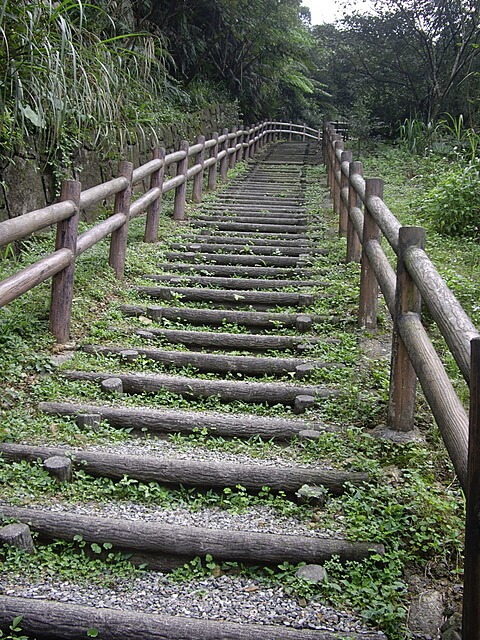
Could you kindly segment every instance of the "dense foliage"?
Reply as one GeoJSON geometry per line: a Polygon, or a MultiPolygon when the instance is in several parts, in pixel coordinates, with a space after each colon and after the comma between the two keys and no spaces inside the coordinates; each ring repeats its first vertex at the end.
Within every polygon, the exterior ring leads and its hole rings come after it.
{"type": "Polygon", "coordinates": [[[309,76],[310,52],[314,43],[303,17],[300,0],[241,0],[139,1],[96,0],[86,3],[76,0],[57,2],[38,0],[4,0],[0,12],[0,34],[4,43],[0,53],[0,137],[4,157],[30,135],[57,167],[79,142],[90,141],[97,147],[108,141],[123,144],[139,136],[154,133],[165,122],[181,122],[186,112],[198,110],[212,103],[236,101],[246,122],[277,114],[289,118],[306,110],[306,96],[315,96],[316,84],[309,76]]]}
{"type": "Polygon", "coordinates": [[[337,28],[328,25],[315,28],[315,35],[321,48],[327,40],[329,44],[325,51],[323,76],[333,94],[331,108],[347,114],[366,105],[372,119],[387,126],[382,131],[394,131],[399,122],[414,115],[424,122],[435,121],[441,114],[448,112],[456,116],[464,114],[470,124],[476,124],[478,117],[478,84],[480,32],[479,28],[480,10],[479,0],[374,0],[372,10],[367,13],[355,12],[345,16],[337,28]]]}

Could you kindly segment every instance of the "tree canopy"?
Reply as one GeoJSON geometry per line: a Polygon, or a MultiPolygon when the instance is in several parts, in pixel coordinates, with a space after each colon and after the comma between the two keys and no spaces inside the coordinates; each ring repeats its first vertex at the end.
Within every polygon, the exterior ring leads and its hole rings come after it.
{"type": "Polygon", "coordinates": [[[368,104],[373,117],[391,126],[405,118],[418,117],[427,122],[438,118],[441,113],[465,114],[473,125],[478,118],[478,84],[480,41],[480,5],[478,0],[375,0],[373,12],[366,14],[356,12],[346,16],[338,27],[326,33],[325,27],[315,28],[315,34],[319,48],[324,47],[326,35],[330,43],[329,52],[325,60],[325,72],[331,81],[337,108],[342,101],[344,112],[351,110],[361,100],[368,104]]]}
{"type": "Polygon", "coordinates": [[[296,0],[92,0],[3,0],[0,10],[0,33],[4,45],[0,50],[0,140],[4,148],[13,147],[27,132],[48,148],[67,151],[86,135],[100,140],[113,135],[121,139],[157,128],[164,122],[212,103],[236,102],[240,117],[247,122],[276,117],[319,126],[323,115],[381,123],[391,130],[405,118],[416,116],[427,122],[448,111],[453,117],[463,114],[469,125],[477,124],[480,39],[480,0],[375,0],[373,13],[350,12],[336,25],[311,26],[309,10],[296,0]]]}

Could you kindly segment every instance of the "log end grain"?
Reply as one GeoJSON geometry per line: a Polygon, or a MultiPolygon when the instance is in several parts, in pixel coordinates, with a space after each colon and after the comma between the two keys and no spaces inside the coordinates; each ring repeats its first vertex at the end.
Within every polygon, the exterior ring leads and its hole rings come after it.
{"type": "Polygon", "coordinates": [[[23,523],[15,523],[0,527],[0,543],[7,544],[23,550],[29,553],[34,553],[35,549],[29,526],[23,523]]]}
{"type": "Polygon", "coordinates": [[[135,360],[139,357],[139,353],[137,350],[131,349],[128,349],[120,351],[120,356],[123,360],[127,362],[131,362],[135,360]]]}
{"type": "Polygon", "coordinates": [[[294,400],[293,412],[296,414],[300,414],[304,413],[306,409],[314,407],[315,401],[315,397],[308,395],[297,395],[294,400]]]}
{"type": "Polygon", "coordinates": [[[101,381],[100,385],[101,385],[102,390],[106,393],[114,395],[121,395],[123,392],[123,381],[119,378],[112,377],[101,381]]]}
{"type": "Polygon", "coordinates": [[[302,379],[308,377],[315,370],[315,366],[313,364],[305,363],[306,364],[301,364],[295,367],[295,378],[298,379],[302,379]]]}
{"type": "Polygon", "coordinates": [[[90,429],[94,431],[98,430],[100,426],[101,421],[102,417],[100,413],[85,413],[77,415],[76,419],[77,425],[80,429],[90,429]]]}
{"type": "Polygon", "coordinates": [[[327,496],[327,490],[323,486],[304,484],[300,488],[296,493],[297,500],[298,504],[307,504],[318,507],[323,507],[325,504],[327,496]]]}
{"type": "Polygon", "coordinates": [[[72,462],[67,456],[51,456],[44,461],[44,467],[51,476],[55,478],[60,482],[70,482],[72,475],[72,462]]]}
{"type": "Polygon", "coordinates": [[[295,324],[296,330],[300,333],[305,333],[311,331],[313,324],[313,320],[311,316],[304,314],[299,314],[296,318],[295,324]]]}

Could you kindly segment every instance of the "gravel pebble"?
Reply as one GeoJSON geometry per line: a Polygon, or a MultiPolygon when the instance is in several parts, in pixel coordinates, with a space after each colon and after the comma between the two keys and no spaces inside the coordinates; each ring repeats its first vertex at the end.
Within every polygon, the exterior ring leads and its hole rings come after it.
{"type": "MultiPolygon", "coordinates": [[[[318,465],[318,461],[310,464],[304,462],[300,463],[291,457],[288,449],[281,450],[277,453],[272,453],[267,457],[253,457],[240,453],[236,453],[199,446],[187,449],[172,442],[159,439],[151,439],[145,440],[134,439],[130,441],[107,446],[97,445],[89,445],[89,451],[106,452],[121,455],[146,455],[172,457],[185,460],[215,461],[223,463],[258,465],[270,467],[280,466],[287,467],[299,466],[307,469],[318,465]]],[[[325,469],[334,469],[335,467],[323,460],[320,465],[325,469]]]]}
{"type": "Polygon", "coordinates": [[[162,509],[152,506],[147,506],[129,502],[72,504],[56,502],[46,505],[49,511],[60,513],[64,512],[81,515],[150,522],[156,522],[169,525],[192,526],[214,529],[221,529],[290,535],[298,535],[325,538],[336,537],[342,537],[340,526],[337,530],[320,528],[317,522],[313,528],[308,522],[303,522],[297,519],[283,516],[274,509],[267,506],[250,506],[247,511],[239,513],[231,513],[216,507],[202,508],[197,511],[191,511],[185,508],[162,509]]]}
{"type": "Polygon", "coordinates": [[[154,614],[185,616],[214,620],[225,620],[230,622],[288,626],[299,629],[304,628],[343,633],[368,631],[362,622],[350,613],[336,610],[318,601],[299,602],[284,591],[282,587],[269,587],[249,577],[225,575],[183,582],[173,582],[163,573],[147,572],[134,580],[119,580],[115,586],[107,588],[94,585],[83,586],[64,581],[46,579],[41,583],[31,583],[21,575],[0,576],[0,588],[5,595],[30,598],[54,600],[73,604],[91,606],[98,608],[119,608],[154,614]]]}

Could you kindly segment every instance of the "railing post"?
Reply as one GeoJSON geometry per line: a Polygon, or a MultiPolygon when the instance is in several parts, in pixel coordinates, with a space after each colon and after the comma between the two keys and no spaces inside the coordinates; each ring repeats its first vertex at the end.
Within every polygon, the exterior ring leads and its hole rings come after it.
{"type": "Polygon", "coordinates": [[[162,161],[162,166],[151,175],[150,185],[150,189],[157,188],[160,190],[160,195],[154,202],[150,204],[147,210],[146,217],[145,235],[144,238],[145,242],[153,243],[158,241],[158,236],[159,220],[162,204],[162,191],[165,169],[165,164],[164,166],[166,152],[165,148],[161,147],[154,148],[153,159],[157,159],[162,161]]]}
{"type": "Polygon", "coordinates": [[[201,165],[201,171],[195,175],[193,180],[192,197],[193,202],[197,204],[201,202],[202,198],[203,184],[204,171],[205,151],[205,136],[200,134],[197,138],[197,144],[202,144],[202,149],[196,154],[195,159],[195,164],[201,165]]]}
{"type": "Polygon", "coordinates": [[[341,142],[341,135],[333,133],[329,138],[328,146],[327,150],[328,160],[328,165],[329,169],[327,177],[327,183],[330,188],[330,193],[333,197],[334,193],[335,175],[334,176],[335,166],[335,146],[337,142],[341,142]]]}
{"type": "Polygon", "coordinates": [[[129,219],[129,215],[132,187],[133,163],[123,160],[120,164],[120,169],[119,173],[121,177],[125,177],[128,183],[124,190],[116,194],[113,214],[122,213],[126,216],[126,220],[123,225],[113,232],[111,236],[109,256],[109,264],[115,272],[117,279],[123,279],[125,266],[129,219]]]}
{"type": "Polygon", "coordinates": [[[236,164],[236,149],[235,149],[237,142],[238,136],[237,134],[238,128],[236,127],[233,128],[233,133],[235,134],[231,141],[230,147],[232,151],[229,156],[229,167],[230,169],[234,169],[236,164]]]}
{"type": "Polygon", "coordinates": [[[480,627],[480,609],[479,605],[480,589],[480,440],[480,338],[474,338],[471,342],[470,405],[468,459],[466,498],[466,514],[465,537],[462,635],[462,640],[477,640],[480,627]]]}
{"type": "Polygon", "coordinates": [[[339,215],[339,236],[347,236],[348,216],[348,195],[346,202],[343,197],[344,191],[348,191],[349,181],[349,174],[345,174],[343,170],[343,164],[348,162],[348,172],[353,157],[351,151],[344,151],[341,153],[340,166],[340,182],[339,215]]]}
{"type": "Polygon", "coordinates": [[[347,262],[360,262],[361,258],[361,243],[350,216],[350,212],[354,208],[362,209],[362,202],[360,197],[353,186],[352,179],[355,175],[363,176],[363,163],[356,161],[350,163],[349,174],[349,181],[348,210],[349,212],[347,224],[347,254],[346,258],[347,262]]]}
{"type": "Polygon", "coordinates": [[[208,175],[208,190],[215,190],[217,182],[217,160],[218,156],[219,148],[218,140],[219,136],[218,132],[213,132],[212,137],[215,141],[215,145],[211,147],[210,152],[210,158],[215,158],[215,163],[210,164],[208,175]]]}
{"type": "Polygon", "coordinates": [[[252,126],[253,128],[253,136],[252,141],[253,139],[252,150],[252,158],[257,153],[258,149],[259,142],[258,137],[258,130],[257,126],[253,124],[252,126]]]}
{"type": "Polygon", "coordinates": [[[399,334],[398,325],[401,316],[407,313],[421,315],[421,297],[418,289],[409,274],[405,266],[404,257],[407,250],[411,247],[418,247],[423,249],[425,245],[425,229],[418,227],[401,227],[399,231],[399,238],[397,268],[397,280],[395,302],[395,312],[393,332],[388,418],[388,425],[392,430],[406,432],[412,430],[414,423],[416,388],[417,377],[406,348],[402,339],[399,334]]]}
{"type": "Polygon", "coordinates": [[[50,331],[61,345],[69,340],[75,266],[75,258],[79,217],[79,209],[81,189],[81,183],[77,181],[63,181],[61,195],[61,201],[71,200],[76,205],[76,212],[67,219],[57,223],[55,250],[66,249],[70,250],[73,255],[71,263],[52,278],[50,318],[50,331]]]}
{"type": "Polygon", "coordinates": [[[373,240],[380,241],[381,235],[381,231],[373,217],[370,213],[368,207],[368,200],[373,196],[383,197],[383,181],[375,178],[365,180],[365,199],[363,237],[363,246],[361,262],[361,272],[360,295],[358,323],[361,328],[376,328],[377,324],[378,292],[378,283],[372,266],[367,255],[366,248],[368,243],[373,240]]]}
{"type": "Polygon", "coordinates": [[[240,145],[241,145],[237,151],[236,154],[236,162],[238,162],[242,161],[244,152],[243,145],[244,135],[244,131],[242,128],[241,131],[238,136],[237,140],[240,145]]]}
{"type": "Polygon", "coordinates": [[[340,206],[341,200],[340,195],[341,169],[341,164],[338,152],[342,152],[344,147],[343,140],[338,140],[334,143],[333,164],[333,187],[332,191],[333,199],[333,204],[334,212],[338,214],[340,213],[340,206]]]}
{"type": "Polygon", "coordinates": [[[221,144],[220,151],[225,151],[225,154],[221,160],[220,165],[220,173],[221,179],[224,183],[227,179],[228,165],[228,155],[227,151],[228,147],[228,136],[229,132],[228,128],[224,128],[222,135],[227,137],[225,139],[221,144]]]}
{"type": "Polygon", "coordinates": [[[263,148],[268,142],[268,132],[267,134],[268,128],[268,122],[269,121],[265,120],[262,125],[262,129],[261,148],[263,148]]]}
{"type": "Polygon", "coordinates": [[[177,176],[183,175],[184,180],[175,190],[173,216],[173,220],[181,221],[185,219],[185,206],[186,202],[187,180],[188,160],[189,142],[182,139],[179,150],[185,152],[185,157],[177,163],[177,176]]]}
{"type": "Polygon", "coordinates": [[[254,154],[254,141],[255,135],[254,126],[252,123],[250,126],[248,142],[249,142],[248,155],[249,159],[253,158],[254,154]]]}
{"type": "Polygon", "coordinates": [[[306,140],[306,125],[307,124],[303,123],[303,130],[302,139],[304,143],[306,140]]]}
{"type": "Polygon", "coordinates": [[[290,123],[289,129],[288,140],[291,141],[292,141],[292,123],[290,123]]]}
{"type": "Polygon", "coordinates": [[[329,141],[329,136],[328,131],[329,123],[324,119],[322,126],[322,162],[326,165],[327,171],[327,181],[328,179],[328,160],[327,149],[328,149],[327,145],[329,141]]]}

